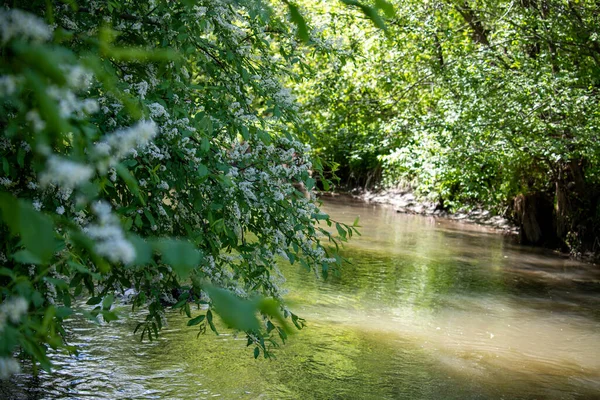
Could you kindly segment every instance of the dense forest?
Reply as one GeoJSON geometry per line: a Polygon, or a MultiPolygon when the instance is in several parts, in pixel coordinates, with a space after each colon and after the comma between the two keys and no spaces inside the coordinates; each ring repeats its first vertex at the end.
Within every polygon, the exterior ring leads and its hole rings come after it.
{"type": "Polygon", "coordinates": [[[594,1],[522,0],[515,1],[397,1],[385,19],[385,30],[380,30],[359,13],[338,6],[314,7],[309,14],[320,28],[338,39],[333,51],[316,57],[312,70],[315,76],[296,85],[302,107],[304,127],[316,136],[316,153],[327,160],[345,188],[405,185],[450,211],[463,206],[483,206],[510,217],[521,227],[523,243],[542,244],[578,255],[599,250],[600,208],[598,118],[598,92],[600,81],[599,9],[594,1]]]}
{"type": "Polygon", "coordinates": [[[147,308],[147,316],[135,329],[142,339],[154,340],[163,326],[165,307],[178,309],[189,318],[190,329],[215,331],[213,311],[229,326],[244,333],[255,357],[266,356],[305,322],[283,304],[278,259],[298,263],[324,278],[344,262],[335,249],[359,230],[321,213],[315,191],[405,187],[451,211],[464,206],[482,207],[510,217],[521,227],[523,242],[545,245],[578,255],[600,251],[600,145],[598,140],[600,72],[600,9],[594,1],[549,0],[487,1],[416,0],[323,2],[275,0],[125,1],[4,1],[0,13],[0,332],[0,377],[6,377],[20,369],[15,354],[49,370],[48,349],[74,350],[65,343],[63,321],[75,312],[77,302],[85,298],[87,319],[109,322],[118,316],[111,310],[117,294],[134,289],[133,308],[147,308]]]}

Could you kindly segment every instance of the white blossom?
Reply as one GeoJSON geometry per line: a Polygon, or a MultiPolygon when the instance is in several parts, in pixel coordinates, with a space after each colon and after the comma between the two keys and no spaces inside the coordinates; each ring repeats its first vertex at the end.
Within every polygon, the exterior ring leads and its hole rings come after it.
{"type": "Polygon", "coordinates": [[[1,177],[0,180],[0,185],[7,187],[9,187],[13,185],[13,183],[11,179],[5,177],[1,177]]]}
{"type": "Polygon", "coordinates": [[[52,35],[52,32],[48,26],[42,19],[34,15],[18,9],[0,9],[0,37],[3,45],[14,38],[27,39],[33,41],[48,41],[52,35]]]}
{"type": "Polygon", "coordinates": [[[9,96],[13,94],[16,90],[21,79],[12,75],[2,75],[0,78],[0,96],[9,96]]]}
{"type": "Polygon", "coordinates": [[[161,181],[157,186],[158,189],[167,190],[169,189],[169,186],[167,182],[163,181],[161,181]]]}
{"type": "Polygon", "coordinates": [[[134,261],[136,254],[135,249],[131,243],[125,239],[123,231],[118,218],[111,213],[111,208],[109,204],[100,200],[91,207],[98,218],[99,224],[89,224],[84,230],[88,236],[96,241],[95,248],[96,252],[105,257],[114,263],[120,262],[128,264],[134,261]]]}
{"type": "Polygon", "coordinates": [[[42,202],[38,199],[34,199],[32,203],[32,206],[38,211],[40,211],[41,210],[43,206],[42,202]]]}
{"type": "Polygon", "coordinates": [[[142,148],[148,144],[156,135],[158,131],[157,125],[153,121],[141,120],[134,126],[116,131],[108,135],[99,143],[95,147],[95,152],[102,155],[106,154],[106,146],[109,145],[110,152],[115,159],[118,160],[126,156],[136,148],[142,148]]]}
{"type": "Polygon", "coordinates": [[[81,66],[82,65],[64,65],[60,67],[66,73],[65,75],[68,85],[73,88],[78,89],[87,89],[91,85],[93,78],[93,72],[81,66]]]}
{"type": "Polygon", "coordinates": [[[148,107],[150,111],[150,117],[152,118],[169,117],[169,115],[164,106],[159,103],[156,102],[149,105],[148,106],[148,107]]]}
{"type": "Polygon", "coordinates": [[[28,302],[24,298],[20,297],[12,297],[5,300],[0,306],[0,332],[3,331],[7,321],[15,324],[19,323],[23,315],[27,312],[28,308],[28,302]]]}
{"type": "Polygon", "coordinates": [[[142,81],[134,85],[141,99],[145,99],[145,97],[149,88],[149,86],[148,82],[144,81],[142,81]]]}
{"type": "Polygon", "coordinates": [[[46,126],[46,121],[42,120],[37,110],[30,110],[26,115],[26,120],[31,123],[33,129],[37,132],[44,130],[46,126]]]}
{"type": "Polygon", "coordinates": [[[116,172],[117,171],[113,168],[110,168],[108,172],[108,175],[111,182],[116,182],[117,177],[116,172]]]}
{"type": "Polygon", "coordinates": [[[10,378],[14,374],[18,374],[21,370],[18,361],[13,358],[9,357],[0,357],[0,380],[4,380],[10,378]]]}
{"type": "Polygon", "coordinates": [[[93,114],[99,111],[99,106],[96,100],[92,99],[84,99],[82,107],[83,111],[87,113],[88,114],[93,114]]]}
{"type": "Polygon", "coordinates": [[[46,169],[40,176],[39,182],[44,186],[46,186],[51,183],[58,185],[60,187],[69,188],[73,188],[90,180],[94,172],[90,166],[75,162],[53,155],[48,158],[46,169]]]}

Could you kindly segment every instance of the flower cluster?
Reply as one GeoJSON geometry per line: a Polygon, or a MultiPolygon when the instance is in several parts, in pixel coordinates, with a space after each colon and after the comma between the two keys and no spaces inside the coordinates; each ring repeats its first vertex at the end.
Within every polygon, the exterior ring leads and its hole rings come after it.
{"type": "Polygon", "coordinates": [[[33,41],[45,41],[50,39],[52,34],[51,28],[40,18],[36,16],[18,9],[0,9],[0,39],[3,45],[14,39],[25,39],[33,41]]]}
{"type": "Polygon", "coordinates": [[[94,204],[92,208],[98,219],[98,224],[90,224],[84,228],[84,232],[95,241],[95,248],[97,253],[104,256],[114,263],[122,263],[127,264],[132,263],[135,259],[136,254],[135,249],[131,243],[125,239],[122,228],[117,218],[112,214],[110,205],[104,202],[99,201],[94,204]]]}

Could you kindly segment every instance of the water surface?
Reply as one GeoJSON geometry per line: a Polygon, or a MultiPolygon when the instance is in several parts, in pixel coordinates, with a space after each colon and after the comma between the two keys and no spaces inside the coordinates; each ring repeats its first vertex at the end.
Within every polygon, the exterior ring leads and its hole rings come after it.
{"type": "Polygon", "coordinates": [[[100,328],[80,319],[72,320],[72,343],[80,346],[79,356],[55,355],[54,360],[61,369],[35,379],[23,374],[0,386],[0,397],[32,398],[199,399],[218,397],[232,399],[600,399],[600,267],[575,262],[546,251],[517,246],[502,235],[477,226],[442,219],[398,214],[389,208],[367,205],[343,198],[326,200],[324,208],[334,219],[350,223],[360,215],[362,237],[355,237],[342,252],[352,263],[324,282],[297,265],[284,267],[293,311],[306,319],[309,325],[276,351],[277,360],[253,359],[252,348],[245,348],[245,338],[227,334],[196,336],[196,330],[185,327],[186,319],[175,312],[168,315],[169,325],[154,343],[141,343],[132,333],[137,318],[123,310],[123,319],[100,328]]]}

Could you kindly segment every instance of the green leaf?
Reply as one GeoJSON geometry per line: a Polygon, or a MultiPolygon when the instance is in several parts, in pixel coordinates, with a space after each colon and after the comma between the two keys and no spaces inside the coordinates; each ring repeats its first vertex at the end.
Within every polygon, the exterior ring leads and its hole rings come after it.
{"type": "Polygon", "coordinates": [[[125,165],[121,163],[116,165],[116,170],[117,174],[123,179],[127,186],[133,194],[139,197],[143,204],[146,204],[140,194],[138,183],[136,179],[130,172],[125,165]]]}
{"type": "MultiPolygon", "coordinates": [[[[134,247],[136,252],[136,258],[134,262],[135,265],[146,265],[152,262],[152,249],[151,245],[142,238],[136,235],[129,235],[128,239],[134,247]]],[[[135,218],[139,217],[139,215],[135,218]]]]}
{"type": "Polygon", "coordinates": [[[172,267],[175,272],[182,278],[185,279],[193,269],[198,266],[202,258],[200,251],[190,242],[182,240],[169,239],[165,239],[156,243],[157,248],[162,254],[163,261],[172,267]]]}
{"type": "Polygon", "coordinates": [[[18,201],[10,195],[5,193],[0,193],[0,209],[2,212],[2,219],[7,223],[13,234],[20,236],[24,246],[29,250],[30,254],[21,254],[20,257],[28,257],[36,261],[36,264],[47,264],[53,255],[57,245],[54,235],[54,228],[52,220],[48,217],[35,209],[25,201],[18,201]]]}
{"type": "Polygon", "coordinates": [[[111,307],[114,301],[114,295],[112,294],[108,294],[110,295],[105,296],[102,302],[102,308],[105,310],[110,310],[111,307]]]}
{"type": "Polygon", "coordinates": [[[391,18],[395,17],[395,10],[393,5],[389,2],[385,0],[375,0],[375,6],[379,9],[383,11],[386,16],[386,17],[391,18]]]}
{"type": "Polygon", "coordinates": [[[304,18],[300,12],[297,6],[291,3],[288,3],[288,7],[290,12],[290,17],[293,23],[296,24],[298,30],[297,34],[300,39],[305,42],[308,42],[309,38],[309,32],[307,24],[304,18]]]}
{"type": "Polygon", "coordinates": [[[199,177],[202,178],[208,175],[209,172],[207,167],[203,164],[199,164],[197,169],[199,177]]]}
{"type": "Polygon", "coordinates": [[[347,233],[345,229],[338,223],[335,224],[336,228],[336,229],[340,237],[345,238],[346,238],[347,233]]]}
{"type": "Polygon", "coordinates": [[[187,322],[187,326],[194,326],[199,324],[204,320],[206,316],[205,315],[201,315],[192,319],[187,322]]]}
{"type": "Polygon", "coordinates": [[[152,215],[149,211],[145,209],[143,212],[144,212],[144,214],[152,225],[156,225],[155,219],[154,219],[152,215]]]}
{"type": "Polygon", "coordinates": [[[56,316],[60,318],[65,318],[73,314],[73,310],[71,308],[67,307],[57,307],[56,312],[56,316]]]}
{"type": "MultiPolygon", "coordinates": [[[[207,153],[210,149],[210,142],[207,137],[203,137],[201,143],[201,150],[205,153],[207,153]]],[[[210,132],[212,132],[212,123],[209,119],[210,132]]]]}
{"type": "Polygon", "coordinates": [[[37,265],[39,264],[43,264],[42,260],[28,250],[21,250],[16,252],[12,256],[15,261],[16,261],[23,264],[33,264],[37,265]]]}
{"type": "Polygon", "coordinates": [[[208,310],[206,316],[207,321],[211,329],[214,333],[218,335],[219,334],[213,322],[213,318],[212,311],[210,310],[208,310]]]}
{"type": "Polygon", "coordinates": [[[375,26],[385,31],[387,30],[385,23],[379,14],[376,8],[364,5],[359,6],[365,15],[373,22],[375,26]]]}
{"type": "MultiPolygon", "coordinates": [[[[379,8],[382,8],[385,13],[387,8],[388,12],[389,11],[391,4],[387,6],[383,4],[377,6],[377,8],[372,7],[355,0],[340,0],[344,3],[351,6],[355,6],[361,9],[362,12],[373,22],[375,26],[385,31],[386,31],[386,26],[382,18],[378,13],[378,9],[379,8]]],[[[384,2],[375,2],[378,3],[386,3],[384,2]]],[[[391,9],[393,12],[393,7],[391,9]]]]}
{"type": "Polygon", "coordinates": [[[312,215],[312,217],[318,220],[325,220],[329,219],[329,215],[328,214],[320,213],[316,213],[312,215]]]}
{"type": "Polygon", "coordinates": [[[215,311],[219,314],[224,323],[230,327],[244,331],[253,331],[258,332],[260,328],[256,315],[258,309],[256,300],[241,299],[229,291],[211,286],[206,286],[204,289],[210,297],[215,311]]]}
{"type": "Polygon", "coordinates": [[[96,305],[101,303],[102,301],[102,297],[98,296],[94,297],[92,297],[85,303],[88,305],[96,305]]]}
{"type": "Polygon", "coordinates": [[[0,276],[5,276],[9,277],[13,280],[17,279],[16,278],[16,276],[14,272],[7,268],[3,267],[1,268],[0,269],[0,276]]]}
{"type": "Polygon", "coordinates": [[[105,321],[106,322],[108,323],[115,320],[118,320],[118,318],[117,314],[111,311],[103,310],[102,313],[102,315],[105,321]]]}
{"type": "Polygon", "coordinates": [[[254,358],[256,359],[258,358],[260,354],[260,350],[259,347],[255,347],[254,351],[253,355],[254,353],[254,358]]]}
{"type": "Polygon", "coordinates": [[[275,319],[287,333],[294,333],[291,330],[287,320],[285,318],[281,312],[281,306],[279,302],[274,299],[270,298],[265,298],[260,300],[258,304],[258,308],[260,312],[271,317],[275,319]]]}

